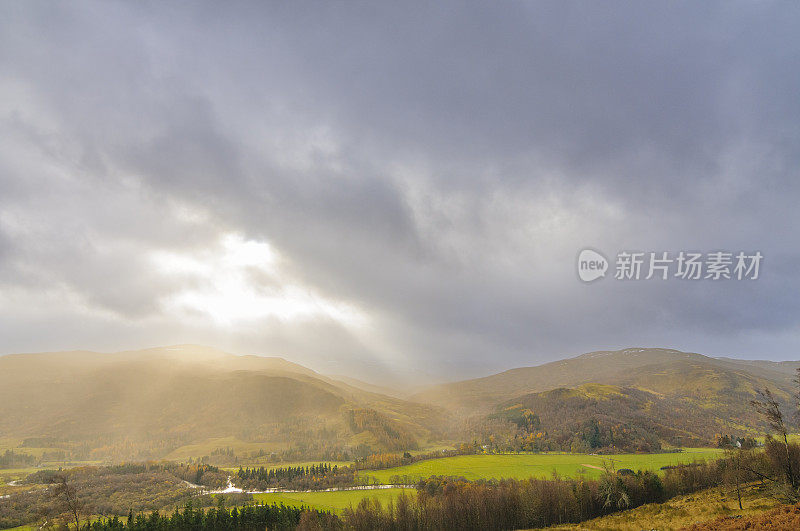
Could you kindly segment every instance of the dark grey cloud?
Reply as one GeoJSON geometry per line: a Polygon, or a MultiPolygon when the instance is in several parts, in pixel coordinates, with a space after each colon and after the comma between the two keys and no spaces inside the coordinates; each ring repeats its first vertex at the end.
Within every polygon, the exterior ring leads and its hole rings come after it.
{"type": "Polygon", "coordinates": [[[795,36],[800,9],[785,3],[563,3],[343,5],[329,4],[152,4],[104,3],[63,6],[34,3],[2,5],[0,34],[0,296],[27,305],[22,315],[2,310],[4,352],[50,348],[124,348],[171,342],[208,342],[234,350],[284,354],[321,366],[329,362],[373,373],[411,367],[450,377],[538,362],[588,350],[641,345],[673,347],[716,355],[793,358],[799,345],[796,267],[800,153],[800,42],[795,36]],[[281,257],[280,272],[247,274],[255,293],[284,283],[303,286],[322,299],[353,307],[370,319],[361,329],[322,316],[297,323],[272,319],[231,329],[179,319],[165,302],[203,282],[190,275],[166,275],[152,264],[153,253],[208,254],[228,233],[270,244],[281,257]],[[755,282],[601,282],[587,287],[575,279],[574,256],[585,245],[606,251],[759,250],[766,256],[762,278],[755,282]],[[86,323],[76,330],[52,326],[52,321],[86,323]]]}

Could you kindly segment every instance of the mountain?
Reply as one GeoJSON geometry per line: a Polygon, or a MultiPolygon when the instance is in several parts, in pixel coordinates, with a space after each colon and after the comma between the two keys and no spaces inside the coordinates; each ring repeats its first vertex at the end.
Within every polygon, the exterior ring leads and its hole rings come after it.
{"type": "Polygon", "coordinates": [[[0,438],[48,438],[84,446],[92,456],[105,457],[129,453],[141,457],[161,457],[180,446],[225,437],[260,443],[259,447],[274,451],[292,446],[336,448],[369,447],[376,451],[414,448],[434,435],[441,418],[439,409],[360,389],[280,358],[234,355],[192,344],[109,354],[82,351],[0,356],[0,438]]]}
{"type": "Polygon", "coordinates": [[[436,386],[414,395],[410,399],[444,406],[466,426],[461,436],[494,443],[501,432],[514,450],[631,451],[653,451],[665,446],[702,446],[713,444],[717,435],[728,434],[753,437],[765,433],[764,419],[750,405],[758,389],[770,388],[788,413],[794,406],[794,372],[800,362],[769,362],[715,358],[670,349],[633,348],[614,351],[599,351],[533,367],[524,367],[481,378],[436,386]]]}
{"type": "Polygon", "coordinates": [[[541,365],[514,369],[490,376],[436,386],[411,396],[411,400],[439,405],[460,413],[493,411],[497,405],[522,395],[560,388],[572,388],[589,383],[618,385],[649,391],[659,395],[685,399],[704,407],[730,406],[739,409],[748,406],[756,388],[771,387],[782,400],[789,402],[792,391],[792,373],[783,366],[778,368],[768,364],[716,358],[669,349],[647,348],[631,348],[617,351],[599,351],[541,365]]]}
{"type": "Polygon", "coordinates": [[[610,447],[629,450],[654,450],[665,444],[683,446],[711,444],[718,433],[752,437],[764,433],[764,420],[750,405],[758,389],[770,388],[788,413],[794,406],[794,371],[799,362],[765,362],[715,358],[667,349],[632,348],[616,351],[600,351],[537,366],[520,368],[481,378],[437,386],[412,396],[412,400],[444,406],[457,418],[465,419],[473,431],[464,434],[483,438],[504,428],[495,421],[504,420],[517,427],[516,448],[594,451],[610,447]]]}

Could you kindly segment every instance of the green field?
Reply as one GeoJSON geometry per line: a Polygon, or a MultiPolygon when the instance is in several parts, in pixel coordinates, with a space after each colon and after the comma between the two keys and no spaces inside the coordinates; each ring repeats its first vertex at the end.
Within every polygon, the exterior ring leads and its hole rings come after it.
{"type": "MultiPolygon", "coordinates": [[[[575,476],[581,474],[591,477],[599,477],[605,464],[610,464],[612,460],[615,468],[629,468],[635,470],[657,470],[663,466],[714,458],[723,454],[722,450],[703,448],[691,448],[679,453],[645,454],[622,454],[606,456],[582,454],[552,453],[532,454],[475,455],[451,457],[427,460],[401,467],[375,471],[361,471],[360,475],[374,478],[381,483],[389,483],[392,476],[407,476],[413,481],[433,475],[462,476],[469,480],[511,478],[548,477],[555,471],[564,476],[575,476]]],[[[399,488],[386,489],[299,493],[280,493],[254,494],[254,499],[262,503],[282,503],[295,506],[305,505],[320,509],[340,512],[351,505],[355,506],[362,498],[376,498],[384,505],[404,490],[399,488]]],[[[414,494],[414,489],[406,489],[407,494],[414,494]]]]}
{"type": "Polygon", "coordinates": [[[254,499],[261,503],[280,503],[293,506],[308,506],[319,509],[332,511],[337,513],[351,506],[355,507],[363,498],[377,499],[384,505],[398,496],[401,492],[405,492],[409,495],[414,495],[415,491],[411,489],[390,488],[392,489],[359,490],[324,492],[294,493],[279,493],[253,494],[254,499]]]}
{"type": "Polygon", "coordinates": [[[392,476],[407,477],[409,481],[414,481],[434,475],[463,477],[469,480],[511,478],[522,479],[532,477],[550,477],[555,470],[559,475],[572,477],[583,474],[589,477],[598,477],[602,472],[604,465],[613,463],[614,469],[627,468],[635,470],[657,470],[663,466],[715,458],[722,455],[722,450],[706,448],[688,448],[679,453],[596,455],[559,453],[476,455],[449,457],[422,461],[404,466],[381,470],[363,471],[358,474],[373,478],[380,483],[389,484],[392,476]]]}

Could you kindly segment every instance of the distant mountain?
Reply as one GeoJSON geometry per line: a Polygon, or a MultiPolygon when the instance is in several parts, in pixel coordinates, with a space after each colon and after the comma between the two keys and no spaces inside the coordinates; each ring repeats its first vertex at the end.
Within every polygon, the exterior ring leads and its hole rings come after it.
{"type": "Polygon", "coordinates": [[[800,366],[800,361],[784,361],[778,362],[766,360],[744,360],[722,357],[716,359],[722,362],[726,362],[733,365],[746,366],[748,370],[755,371],[760,369],[771,373],[778,372],[793,377],[797,376],[797,371],[800,366]]]}
{"type": "Polygon", "coordinates": [[[280,358],[237,356],[204,347],[186,345],[108,354],[83,351],[0,356],[0,438],[46,437],[83,444],[97,456],[125,454],[127,448],[143,456],[158,457],[181,445],[200,442],[208,438],[233,437],[245,441],[263,441],[264,447],[278,449],[294,445],[336,447],[371,446],[375,451],[413,448],[430,437],[441,422],[439,409],[359,389],[280,358]]]}
{"type": "Polygon", "coordinates": [[[787,403],[792,399],[792,367],[800,364],[790,362],[774,365],[768,362],[752,362],[728,359],[718,359],[698,354],[667,349],[632,348],[615,351],[600,351],[537,366],[514,369],[487,377],[436,386],[414,395],[409,399],[439,405],[461,414],[492,412],[498,405],[524,395],[562,388],[574,388],[588,383],[616,385],[649,392],[657,396],[673,399],[701,408],[713,409],[721,418],[728,418],[732,422],[744,421],[750,423],[756,422],[749,403],[757,388],[770,387],[787,403]]]}

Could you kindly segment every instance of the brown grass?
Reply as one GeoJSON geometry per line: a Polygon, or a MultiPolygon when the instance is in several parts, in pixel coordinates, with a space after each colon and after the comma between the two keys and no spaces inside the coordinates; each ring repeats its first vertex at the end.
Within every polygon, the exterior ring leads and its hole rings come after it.
{"type": "Polygon", "coordinates": [[[800,504],[778,507],[756,516],[742,517],[740,515],[721,517],[711,521],[686,527],[686,531],[723,531],[746,530],[800,530],[800,504]]]}
{"type": "MultiPolygon", "coordinates": [[[[732,517],[748,518],[752,516],[758,516],[775,507],[779,502],[753,489],[744,496],[743,503],[743,510],[739,510],[735,495],[721,488],[713,488],[689,495],[679,496],[660,504],[655,503],[587,521],[576,525],[554,527],[549,529],[570,530],[639,531],[644,529],[651,530],[674,530],[711,521],[723,520],[732,517]]],[[[698,529],[717,529],[712,527],[698,529]]]]}

